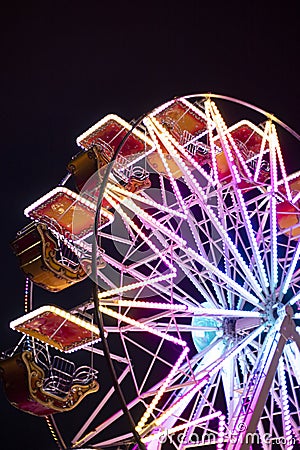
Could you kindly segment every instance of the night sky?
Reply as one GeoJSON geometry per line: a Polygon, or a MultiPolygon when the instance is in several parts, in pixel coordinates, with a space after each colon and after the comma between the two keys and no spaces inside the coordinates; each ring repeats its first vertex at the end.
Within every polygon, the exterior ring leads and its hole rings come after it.
{"type": "MultiPolygon", "coordinates": [[[[79,152],[74,139],[107,113],[116,113],[128,121],[176,96],[193,93],[212,92],[239,98],[269,111],[300,133],[299,34],[299,16],[296,10],[297,1],[280,2],[280,6],[267,2],[204,2],[200,0],[172,2],[161,0],[159,7],[152,2],[88,1],[10,1],[1,6],[1,126],[1,158],[2,188],[1,241],[2,317],[0,331],[0,350],[12,347],[19,340],[19,335],[9,329],[9,321],[23,314],[24,277],[10,248],[10,242],[27,221],[23,214],[23,209],[59,183],[66,173],[66,166],[72,155],[79,152]]],[[[9,404],[0,390],[1,448],[6,450],[25,449],[32,450],[57,448],[44,421],[18,411],[9,404]]],[[[37,288],[35,294],[37,304],[54,303],[53,297],[37,288]]],[[[299,155],[285,152],[289,167],[300,168],[299,155]]],[[[64,293],[66,307],[76,305],[73,291],[64,293]]],[[[79,289],[88,292],[89,287],[87,283],[79,289]]]]}

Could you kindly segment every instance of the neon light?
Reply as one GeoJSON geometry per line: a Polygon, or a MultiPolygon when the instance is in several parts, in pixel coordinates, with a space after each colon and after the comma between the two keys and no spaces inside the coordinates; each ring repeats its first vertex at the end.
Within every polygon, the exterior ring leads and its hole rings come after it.
{"type": "Polygon", "coordinates": [[[116,122],[122,126],[122,127],[128,131],[132,130],[132,133],[146,143],[151,147],[153,146],[153,145],[150,139],[148,138],[141,132],[136,128],[132,129],[131,125],[118,116],[114,114],[109,114],[103,118],[83,133],[76,139],[77,145],[81,146],[81,142],[91,134],[96,131],[101,127],[111,120],[116,122]]]}
{"type": "MultiPolygon", "coordinates": [[[[228,235],[223,227],[213,212],[209,205],[205,204],[206,212],[213,221],[214,224],[233,253],[241,266],[247,274],[247,278],[250,282],[254,290],[259,293],[262,292],[262,289],[257,282],[257,281],[247,266],[239,252],[230,239],[228,235]]],[[[202,188],[197,181],[185,164],[184,161],[180,161],[179,165],[184,167],[183,171],[188,175],[187,183],[192,182],[192,186],[190,187],[193,191],[196,187],[198,191],[197,194],[202,200],[204,204],[207,200],[207,197],[202,188]]],[[[173,157],[178,158],[178,154],[174,148],[169,147],[168,150],[173,157]]],[[[152,119],[155,124],[158,128],[162,126],[154,119],[152,119]]],[[[265,284],[269,284],[265,275],[265,284]]],[[[255,238],[254,238],[254,246],[256,243],[255,238]]],[[[166,130],[164,134],[167,134],[166,130]]]]}
{"type": "Polygon", "coordinates": [[[140,202],[154,207],[157,209],[181,218],[186,218],[186,214],[180,213],[182,212],[167,207],[139,194],[131,192],[120,186],[117,186],[112,184],[108,182],[107,184],[107,188],[114,192],[120,193],[121,194],[132,199],[136,200],[140,202]]]}
{"type": "Polygon", "coordinates": [[[153,425],[158,426],[162,424],[166,419],[172,415],[181,404],[185,402],[185,398],[188,396],[191,397],[195,395],[199,390],[207,384],[209,377],[207,374],[204,378],[196,382],[196,385],[188,391],[178,400],[167,410],[154,420],[153,425]]]}
{"type": "MultiPolygon", "coordinates": [[[[214,115],[214,117],[221,141],[225,146],[225,151],[227,154],[230,161],[234,161],[234,159],[231,151],[230,146],[231,145],[235,153],[243,168],[245,173],[249,179],[252,179],[252,175],[244,159],[235,143],[235,142],[230,133],[219,111],[214,102],[211,102],[210,105],[211,110],[214,115]]],[[[239,182],[237,177],[235,182],[239,182]]]]}
{"type": "Polygon", "coordinates": [[[244,199],[242,193],[240,189],[236,189],[237,198],[239,202],[241,210],[242,215],[245,222],[246,228],[248,233],[250,244],[252,248],[254,257],[257,264],[258,268],[264,287],[267,288],[269,287],[269,283],[262,260],[260,254],[258,246],[256,240],[254,232],[249,216],[244,199]]]}
{"type": "Polygon", "coordinates": [[[163,333],[145,324],[115,311],[105,306],[99,305],[99,310],[103,313],[109,315],[109,316],[129,324],[142,330],[162,338],[175,344],[185,347],[187,343],[183,340],[163,333]]]}
{"type": "Polygon", "coordinates": [[[10,324],[10,328],[14,329],[18,326],[42,314],[47,312],[51,312],[56,315],[76,324],[85,329],[99,336],[99,329],[94,325],[73,315],[66,311],[61,309],[54,306],[50,306],[46,305],[39,308],[35,310],[30,312],[19,318],[14,320],[10,324]]]}
{"type": "Polygon", "coordinates": [[[269,134],[271,123],[271,121],[267,121],[267,123],[266,123],[263,135],[263,138],[261,143],[259,155],[257,164],[253,180],[255,181],[253,182],[257,182],[259,173],[261,167],[262,159],[263,156],[266,143],[267,137],[269,134]]]}
{"type": "Polygon", "coordinates": [[[292,440],[291,417],[289,407],[288,391],[286,381],[283,359],[280,358],[278,366],[278,372],[279,382],[281,387],[280,390],[280,396],[283,406],[282,411],[283,415],[284,435],[286,442],[289,446],[285,447],[289,450],[293,448],[293,445],[288,441],[292,440]]]}
{"type": "MultiPolygon", "coordinates": [[[[149,119],[144,121],[148,129],[151,137],[159,154],[164,166],[166,170],[172,186],[173,190],[178,201],[184,212],[184,215],[186,218],[187,214],[187,209],[180,192],[176,182],[170,169],[167,161],[159,143],[155,133],[154,128],[151,124],[150,120],[149,119]]],[[[163,140],[163,136],[160,136],[160,139],[163,140]]]]}
{"type": "Polygon", "coordinates": [[[270,228],[271,250],[271,286],[272,292],[276,288],[278,281],[278,269],[277,246],[277,231],[276,208],[276,200],[275,196],[271,194],[270,203],[270,228]]]}
{"type": "Polygon", "coordinates": [[[274,140],[274,144],[276,151],[277,149],[277,154],[282,175],[287,195],[288,200],[292,202],[292,197],[290,188],[288,183],[286,170],[285,167],[283,159],[279,141],[275,125],[273,123],[272,125],[272,136],[274,140]]]}
{"type": "MultiPolygon", "coordinates": [[[[212,166],[215,184],[216,183],[220,180],[219,179],[217,166],[216,157],[216,149],[213,138],[213,128],[211,124],[213,123],[212,120],[208,120],[208,128],[209,140],[211,151],[211,156],[212,166]]],[[[206,114],[209,118],[210,116],[210,100],[206,100],[208,101],[205,101],[205,108],[206,114]]]]}
{"type": "Polygon", "coordinates": [[[140,308],[165,310],[170,311],[191,313],[197,315],[202,316],[229,317],[240,317],[263,318],[265,315],[256,311],[244,311],[221,309],[216,308],[194,307],[189,306],[180,304],[172,304],[156,302],[149,302],[138,300],[128,300],[120,299],[116,298],[116,299],[103,300],[103,304],[108,305],[117,305],[122,307],[135,308],[135,307],[140,308]]]}
{"type": "Polygon", "coordinates": [[[300,241],[298,241],[295,251],[289,266],[288,271],[287,273],[281,289],[280,298],[288,291],[291,280],[297,263],[298,263],[300,252],[300,241]]]}
{"type": "Polygon", "coordinates": [[[161,386],[140,420],[136,428],[138,433],[143,433],[143,428],[147,422],[151,415],[154,409],[163,395],[166,389],[176,373],[180,365],[186,356],[189,351],[189,347],[185,347],[183,351],[161,386]]]}
{"type": "Polygon", "coordinates": [[[181,157],[180,154],[181,153],[189,160],[194,167],[196,167],[199,172],[210,182],[214,181],[207,173],[189,154],[184,148],[183,146],[179,144],[177,140],[154,118],[152,118],[151,121],[154,125],[160,132],[162,137],[166,137],[165,145],[167,149],[172,156],[175,160],[179,167],[183,168],[183,171],[191,173],[187,166],[181,157]],[[176,149],[178,149],[179,153],[178,152],[176,149]]]}

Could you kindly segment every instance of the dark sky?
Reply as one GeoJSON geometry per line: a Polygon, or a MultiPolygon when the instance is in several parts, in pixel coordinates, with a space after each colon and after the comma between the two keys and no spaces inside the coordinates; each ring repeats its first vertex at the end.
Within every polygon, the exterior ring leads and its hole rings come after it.
{"type": "MultiPolygon", "coordinates": [[[[8,244],[26,223],[22,210],[40,196],[57,185],[66,172],[65,168],[71,156],[77,152],[75,138],[104,115],[113,112],[129,120],[175,96],[209,91],[242,99],[273,113],[299,133],[299,108],[300,94],[299,71],[299,28],[296,1],[280,2],[278,6],[271,2],[206,2],[201,0],[161,1],[159,6],[152,2],[100,1],[10,1],[1,6],[1,136],[2,208],[1,220],[2,234],[1,245],[2,309],[0,333],[1,350],[13,346],[20,337],[8,328],[8,322],[22,314],[24,279],[8,244]]],[[[20,412],[8,405],[1,391],[0,402],[2,448],[6,450],[25,449],[31,450],[56,448],[43,421],[20,412]]],[[[298,162],[298,155],[289,154],[290,164],[298,162]]]]}

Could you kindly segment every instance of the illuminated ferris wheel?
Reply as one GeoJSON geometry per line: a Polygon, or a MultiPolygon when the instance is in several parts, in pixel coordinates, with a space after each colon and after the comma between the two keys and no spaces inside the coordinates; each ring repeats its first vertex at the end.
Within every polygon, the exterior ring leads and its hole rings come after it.
{"type": "MultiPolygon", "coordinates": [[[[300,137],[277,119],[259,109],[233,99],[210,94],[179,98],[163,104],[132,125],[115,115],[106,116],[76,139],[81,150],[68,165],[69,175],[62,183],[24,210],[31,221],[12,244],[27,278],[25,315],[12,321],[10,326],[24,335],[20,344],[0,361],[4,386],[8,386],[12,377],[17,384],[16,367],[26,372],[28,379],[27,401],[14,397],[8,388],[7,396],[13,404],[23,410],[46,418],[58,445],[63,448],[133,448],[136,444],[113,387],[105,375],[101,336],[95,315],[95,304],[99,311],[115,374],[142,445],[151,450],[170,448],[181,450],[202,446],[227,450],[249,449],[291,449],[300,442],[300,344],[298,303],[300,299],[300,171],[289,175],[281,152],[297,151],[300,137]],[[77,299],[76,306],[69,310],[55,303],[34,308],[30,304],[30,286],[35,285],[56,293],[71,286],[76,297],[76,284],[91,275],[93,228],[97,211],[97,266],[98,304],[89,297],[77,299]],[[62,411],[71,415],[74,428],[67,445],[62,411]],[[78,365],[78,354],[91,355],[91,364],[78,365]]],[[[38,288],[40,301],[44,292],[38,288]]]]}

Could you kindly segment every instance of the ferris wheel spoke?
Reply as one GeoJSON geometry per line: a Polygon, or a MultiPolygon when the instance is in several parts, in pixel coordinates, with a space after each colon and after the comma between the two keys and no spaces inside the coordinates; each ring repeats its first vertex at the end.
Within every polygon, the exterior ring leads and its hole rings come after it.
{"type": "MultiPolygon", "coordinates": [[[[151,429],[158,426],[164,429],[168,429],[172,428],[178,419],[182,414],[189,404],[191,400],[209,381],[206,376],[202,376],[203,372],[205,372],[205,367],[209,366],[212,363],[213,359],[212,355],[205,355],[201,362],[194,368],[194,375],[197,380],[192,386],[188,386],[184,387],[177,392],[172,403],[168,407],[163,409],[164,410],[163,414],[159,415],[155,421],[150,424],[151,429]]],[[[221,355],[223,350],[224,345],[221,341],[213,348],[217,355],[221,355]]]]}
{"type": "MultiPolygon", "coordinates": [[[[216,410],[214,406],[216,402],[216,397],[217,393],[220,386],[220,374],[214,374],[210,379],[208,383],[198,395],[194,403],[194,407],[190,414],[189,421],[191,424],[201,417],[205,417],[205,415],[209,415],[216,412],[216,410]]],[[[200,446],[200,442],[204,443],[207,439],[209,434],[210,441],[212,441],[211,437],[214,435],[214,440],[217,441],[217,433],[208,428],[209,421],[207,421],[201,428],[196,424],[186,428],[182,435],[181,443],[178,450],[185,449],[189,444],[193,444],[193,436],[195,431],[197,430],[196,437],[197,435],[197,442],[200,446]],[[201,435],[198,435],[200,431],[201,435]]]]}
{"type": "Polygon", "coordinates": [[[287,292],[290,287],[290,284],[295,273],[296,266],[298,262],[300,253],[300,241],[298,241],[297,246],[296,244],[295,250],[290,262],[289,261],[289,266],[285,276],[285,278],[282,283],[279,294],[279,298],[281,301],[283,297],[287,292]]]}
{"type": "MultiPolygon", "coordinates": [[[[103,398],[93,412],[82,426],[74,437],[72,441],[72,443],[79,442],[77,441],[81,440],[82,436],[88,428],[89,426],[99,413],[105,405],[114,392],[114,388],[112,387],[103,398]]],[[[128,374],[130,369],[128,365],[123,371],[119,378],[118,379],[118,383],[120,384],[128,374]]]]}
{"type": "MultiPolygon", "coordinates": [[[[201,207],[208,218],[220,235],[238,262],[246,275],[246,279],[251,282],[251,286],[255,293],[260,297],[261,289],[253,275],[244,262],[236,246],[234,246],[221,224],[219,220],[208,203],[202,187],[199,184],[178,153],[173,145],[172,145],[166,137],[164,142],[170,154],[176,161],[176,162],[184,174],[184,178],[187,186],[190,188],[191,192],[195,193],[199,199],[201,207]]],[[[262,268],[259,253],[257,250],[257,260],[262,268]]],[[[264,273],[263,267],[260,272],[264,273]]],[[[168,139],[172,139],[168,134],[168,139]]],[[[164,131],[164,135],[168,133],[164,131]]],[[[257,245],[253,242],[253,246],[257,245]]]]}

